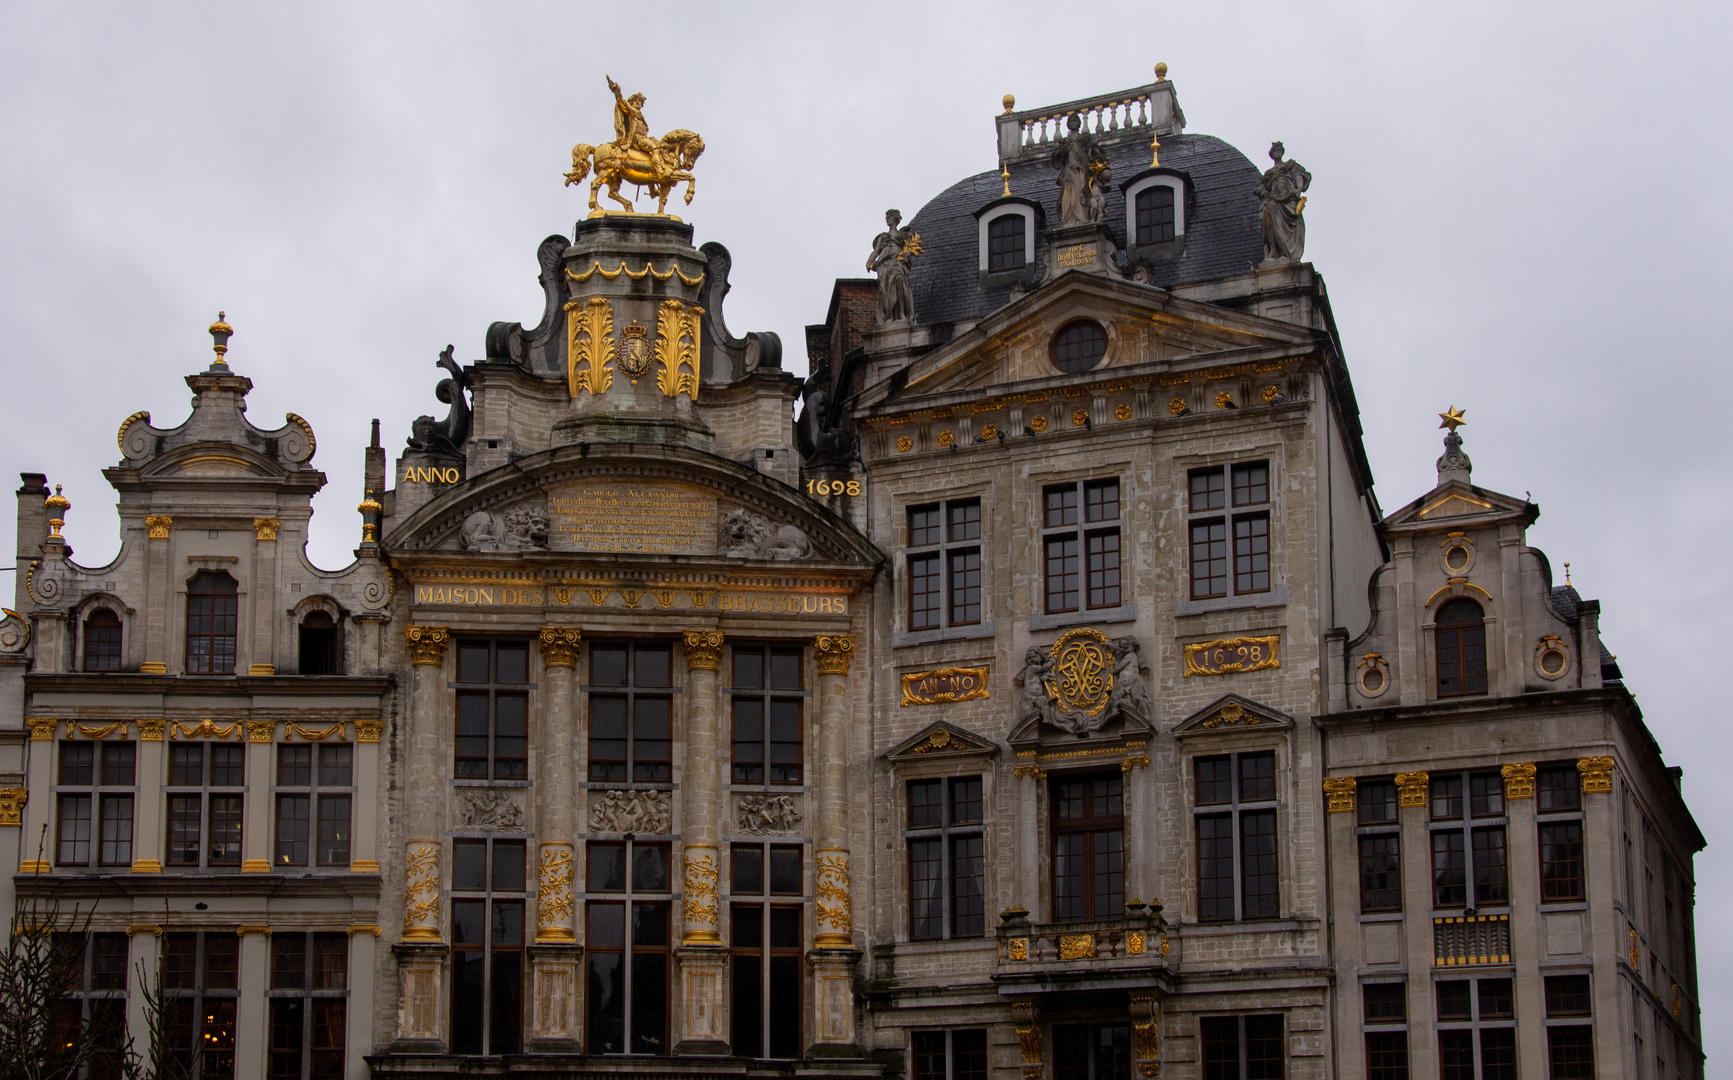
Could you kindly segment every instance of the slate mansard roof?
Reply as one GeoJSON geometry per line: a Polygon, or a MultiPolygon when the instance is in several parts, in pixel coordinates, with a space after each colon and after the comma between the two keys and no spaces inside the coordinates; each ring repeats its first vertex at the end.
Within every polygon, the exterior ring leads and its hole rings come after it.
{"type": "MultiPolygon", "coordinates": [[[[1193,192],[1187,209],[1184,248],[1180,256],[1152,264],[1154,284],[1163,287],[1215,279],[1254,268],[1263,257],[1259,202],[1253,192],[1262,174],[1236,147],[1210,135],[1180,134],[1163,137],[1160,146],[1161,168],[1187,175],[1193,192]]],[[[961,180],[926,204],[909,224],[921,235],[924,254],[914,261],[911,272],[917,322],[926,324],[976,320],[1007,304],[1009,287],[985,291],[980,285],[977,211],[1003,196],[1003,180],[996,169],[961,180]]],[[[1104,147],[1112,168],[1105,219],[1122,251],[1127,245],[1122,184],[1150,168],[1150,147],[1141,141],[1117,141],[1104,147]]],[[[1044,229],[1059,224],[1057,173],[1045,155],[1009,164],[1011,194],[1041,204],[1046,216],[1044,229]]],[[[1038,234],[1035,262],[1042,262],[1047,245],[1038,234]]]]}

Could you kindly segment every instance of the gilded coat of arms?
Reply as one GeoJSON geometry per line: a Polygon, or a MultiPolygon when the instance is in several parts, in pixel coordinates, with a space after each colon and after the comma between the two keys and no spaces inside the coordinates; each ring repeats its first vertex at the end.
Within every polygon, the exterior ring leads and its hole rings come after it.
{"type": "Polygon", "coordinates": [[[1019,681],[1023,688],[1020,718],[1037,721],[1084,737],[1116,719],[1147,725],[1153,722],[1155,708],[1143,679],[1140,646],[1134,637],[1111,638],[1094,628],[1077,628],[1061,634],[1048,649],[1029,648],[1019,681]]]}
{"type": "Polygon", "coordinates": [[[635,323],[622,329],[617,356],[617,368],[635,385],[638,379],[649,372],[651,364],[651,350],[647,329],[635,323]]]}

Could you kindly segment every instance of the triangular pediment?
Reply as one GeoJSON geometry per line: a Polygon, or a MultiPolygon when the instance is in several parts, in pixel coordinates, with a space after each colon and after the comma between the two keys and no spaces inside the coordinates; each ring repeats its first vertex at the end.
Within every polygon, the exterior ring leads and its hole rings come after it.
{"type": "Polygon", "coordinates": [[[1312,344],[1312,333],[1302,326],[1176,297],[1163,289],[1072,271],[1003,307],[954,339],[913,360],[906,369],[863,390],[858,403],[869,408],[888,409],[926,397],[1058,379],[1071,384],[1116,380],[1148,365],[1196,360],[1253,359],[1263,352],[1287,353],[1312,344]],[[1070,322],[1086,318],[1105,329],[1108,339],[1106,356],[1099,365],[1082,374],[1065,375],[1050,360],[1051,339],[1070,322]]]}
{"type": "Polygon", "coordinates": [[[1423,532],[1442,527],[1457,529],[1516,521],[1526,526],[1538,516],[1538,508],[1529,502],[1453,479],[1441,484],[1420,498],[1395,511],[1385,518],[1383,526],[1387,532],[1423,532]]]}
{"type": "Polygon", "coordinates": [[[1279,730],[1291,729],[1294,723],[1293,717],[1236,694],[1228,694],[1182,721],[1174,730],[1175,737],[1214,733],[1279,730]]]}
{"type": "Polygon", "coordinates": [[[895,763],[939,758],[990,755],[997,752],[998,746],[991,740],[944,720],[940,720],[931,724],[886,754],[886,760],[895,763]]]}

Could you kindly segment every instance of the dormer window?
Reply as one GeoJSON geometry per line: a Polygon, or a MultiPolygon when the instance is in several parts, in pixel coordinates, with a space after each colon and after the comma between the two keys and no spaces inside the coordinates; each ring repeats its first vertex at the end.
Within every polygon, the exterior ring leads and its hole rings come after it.
{"type": "Polygon", "coordinates": [[[1028,263],[1025,252],[1025,236],[1027,229],[1025,218],[1019,213],[1006,213],[992,219],[988,225],[988,273],[997,273],[1019,270],[1028,263]]]}
{"type": "Polygon", "coordinates": [[[1124,185],[1126,234],[1133,248],[1153,247],[1183,238],[1186,228],[1186,192],[1188,181],[1184,174],[1165,169],[1154,169],[1135,176],[1124,185]]]}
{"type": "Polygon", "coordinates": [[[1137,245],[1153,244],[1173,239],[1176,234],[1175,189],[1166,185],[1157,184],[1147,187],[1138,193],[1134,201],[1136,238],[1137,245]]]}

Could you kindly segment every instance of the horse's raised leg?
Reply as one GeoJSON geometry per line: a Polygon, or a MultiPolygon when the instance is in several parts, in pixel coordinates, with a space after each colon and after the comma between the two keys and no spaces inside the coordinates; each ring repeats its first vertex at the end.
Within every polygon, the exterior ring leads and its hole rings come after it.
{"type": "Polygon", "coordinates": [[[695,175],[689,175],[687,178],[687,189],[684,198],[685,203],[689,205],[692,201],[695,190],[695,175]]]}

